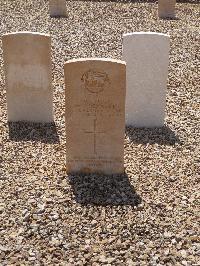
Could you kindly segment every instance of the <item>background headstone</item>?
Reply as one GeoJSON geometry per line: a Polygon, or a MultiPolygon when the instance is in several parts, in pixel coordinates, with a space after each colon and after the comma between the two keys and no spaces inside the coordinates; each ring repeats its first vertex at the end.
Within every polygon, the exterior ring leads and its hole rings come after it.
{"type": "Polygon", "coordinates": [[[176,0],[158,0],[158,16],[161,18],[175,18],[175,8],[176,0]]]}
{"type": "Polygon", "coordinates": [[[125,97],[126,67],[125,62],[117,60],[105,59],[80,59],[78,60],[71,60],[65,63],[66,104],[66,125],[67,147],[67,171],[70,173],[76,172],[83,173],[119,174],[124,172],[124,142],[125,120],[125,97]]]}
{"type": "Polygon", "coordinates": [[[126,61],[127,71],[126,80],[127,84],[126,103],[126,124],[136,127],[160,127],[164,125],[165,106],[166,98],[166,91],[168,71],[170,40],[168,35],[157,33],[142,32],[138,33],[123,34],[123,60],[126,61]]]}
{"type": "Polygon", "coordinates": [[[53,17],[65,17],[66,15],[66,1],[64,0],[49,0],[49,6],[50,16],[53,17]]]}
{"type": "Polygon", "coordinates": [[[50,36],[45,34],[26,32],[19,32],[17,33],[6,34],[2,36],[3,46],[4,64],[5,70],[6,90],[7,104],[8,120],[13,122],[17,121],[40,122],[53,122],[53,104],[51,68],[51,43],[50,36]]]}

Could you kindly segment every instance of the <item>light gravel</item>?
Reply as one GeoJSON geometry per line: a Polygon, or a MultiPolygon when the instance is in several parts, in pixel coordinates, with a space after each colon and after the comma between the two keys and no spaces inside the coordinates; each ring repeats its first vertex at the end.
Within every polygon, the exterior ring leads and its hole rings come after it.
{"type": "Polygon", "coordinates": [[[139,265],[176,265],[195,266],[199,265],[200,248],[199,229],[199,139],[200,135],[199,124],[199,58],[199,14],[200,6],[197,1],[177,1],[177,20],[158,20],[157,15],[157,1],[67,1],[67,18],[50,18],[48,12],[48,1],[18,0],[0,0],[0,34],[17,31],[35,31],[52,34],[52,46],[55,125],[46,125],[26,123],[7,123],[6,104],[6,94],[3,67],[2,46],[0,41],[0,265],[72,265],[139,265]],[[69,59],[83,57],[107,57],[122,59],[122,34],[134,31],[154,31],[170,34],[171,43],[165,128],[159,129],[139,129],[127,128],[125,138],[125,160],[126,174],[122,176],[67,176],[65,172],[65,157],[64,82],[63,63],[69,59]]]}

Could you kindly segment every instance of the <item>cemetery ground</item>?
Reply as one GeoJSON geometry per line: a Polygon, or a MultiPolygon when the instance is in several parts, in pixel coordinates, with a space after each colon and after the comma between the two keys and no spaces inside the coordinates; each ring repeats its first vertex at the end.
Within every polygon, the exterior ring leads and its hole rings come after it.
{"type": "Polygon", "coordinates": [[[157,1],[67,1],[67,18],[50,18],[48,10],[48,1],[38,0],[16,1],[0,0],[0,33],[20,31],[35,31],[51,34],[52,42],[53,80],[55,124],[8,123],[6,111],[6,93],[3,67],[2,42],[0,42],[0,191],[0,265],[152,265],[199,265],[199,228],[198,224],[199,204],[199,108],[199,77],[197,72],[199,65],[199,1],[177,1],[176,10],[177,20],[159,20],[157,14],[157,1]],[[165,128],[143,129],[126,128],[125,143],[125,174],[117,176],[99,176],[95,175],[81,176],[67,176],[65,166],[66,151],[65,146],[66,138],[65,129],[64,76],[63,65],[66,60],[83,57],[109,57],[121,60],[122,52],[122,34],[135,31],[155,31],[169,34],[171,43],[167,95],[165,128]]]}

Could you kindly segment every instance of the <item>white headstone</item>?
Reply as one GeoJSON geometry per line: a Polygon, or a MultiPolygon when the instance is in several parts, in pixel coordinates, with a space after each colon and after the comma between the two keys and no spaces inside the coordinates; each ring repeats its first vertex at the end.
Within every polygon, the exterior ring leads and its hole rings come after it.
{"type": "Polygon", "coordinates": [[[49,2],[49,6],[50,16],[53,17],[65,17],[66,15],[66,1],[64,0],[50,0],[49,2]]]}
{"type": "Polygon", "coordinates": [[[18,32],[16,33],[6,34],[2,36],[5,73],[8,120],[13,122],[17,121],[40,122],[53,122],[53,102],[51,72],[51,43],[50,36],[45,34],[26,32],[18,32]]]}
{"type": "Polygon", "coordinates": [[[168,70],[170,40],[169,36],[161,33],[141,32],[136,33],[124,34],[123,37],[123,60],[126,61],[127,66],[126,79],[127,84],[126,103],[126,124],[136,127],[160,127],[164,125],[165,108],[166,98],[166,93],[168,70]]]}

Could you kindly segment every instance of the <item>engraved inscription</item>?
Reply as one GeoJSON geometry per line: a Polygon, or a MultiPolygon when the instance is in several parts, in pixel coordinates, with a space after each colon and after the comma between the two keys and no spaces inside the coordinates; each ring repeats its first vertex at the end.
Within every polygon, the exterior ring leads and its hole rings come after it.
{"type": "Polygon", "coordinates": [[[94,119],[93,122],[93,130],[91,131],[83,131],[88,134],[93,134],[93,150],[94,154],[97,154],[97,135],[100,134],[104,133],[106,132],[102,132],[97,130],[97,119],[94,119]]]}
{"type": "Polygon", "coordinates": [[[92,93],[99,93],[103,91],[110,82],[109,79],[108,74],[104,72],[95,69],[91,69],[89,70],[83,74],[81,80],[84,84],[85,89],[92,93]]]}
{"type": "Polygon", "coordinates": [[[13,93],[24,93],[28,90],[31,90],[31,93],[41,93],[41,91],[45,91],[49,89],[49,79],[47,71],[46,71],[45,67],[36,65],[28,65],[22,66],[19,64],[11,64],[8,69],[8,73],[7,82],[8,88],[14,88],[13,93]]]}
{"type": "Polygon", "coordinates": [[[74,112],[86,113],[84,114],[88,116],[93,116],[97,114],[100,115],[104,113],[105,114],[108,116],[119,116],[123,114],[121,107],[117,104],[113,103],[110,101],[103,101],[98,99],[96,102],[85,100],[83,102],[75,104],[74,107],[74,112]]]}

